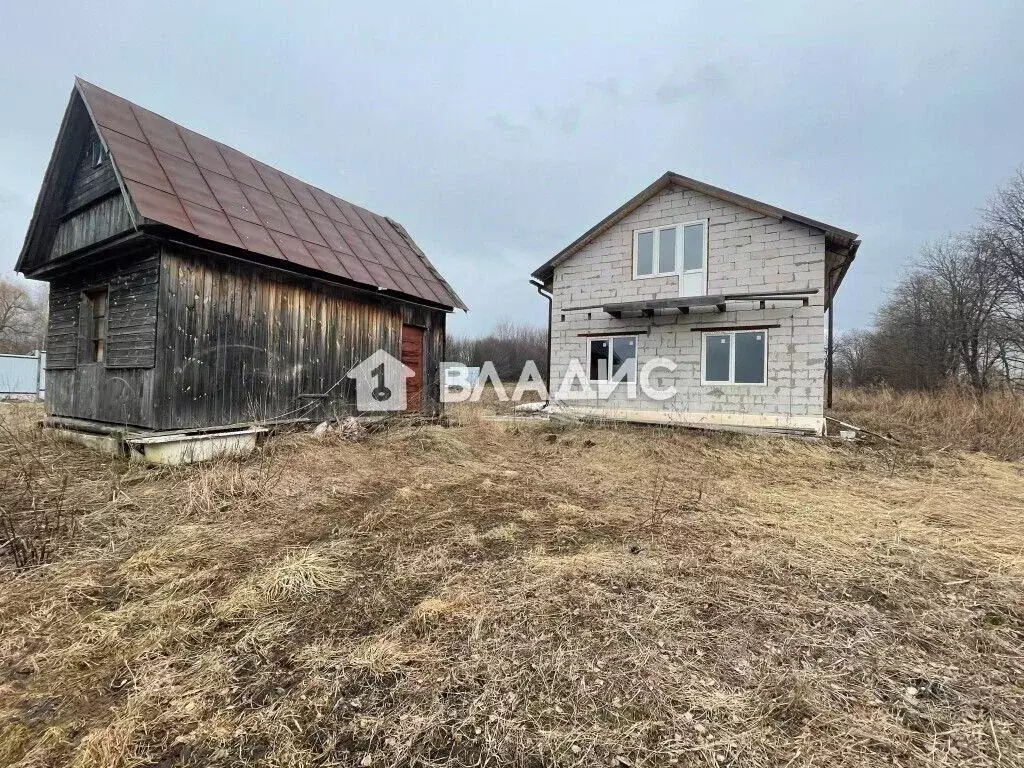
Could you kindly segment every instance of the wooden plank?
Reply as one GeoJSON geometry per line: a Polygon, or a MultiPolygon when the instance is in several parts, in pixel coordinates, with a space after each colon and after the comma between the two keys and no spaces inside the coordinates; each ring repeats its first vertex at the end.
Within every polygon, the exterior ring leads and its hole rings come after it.
{"type": "Polygon", "coordinates": [[[167,260],[177,271],[168,268],[160,295],[162,324],[176,327],[167,334],[158,380],[177,384],[166,388],[167,405],[153,404],[163,429],[194,429],[267,418],[343,415],[356,412],[354,382],[347,378],[348,371],[379,348],[400,356],[402,318],[407,315],[423,328],[421,408],[432,411],[438,407],[438,364],[443,346],[444,311],[411,306],[398,300],[265,270],[207,253],[200,255],[178,245],[168,247],[167,260]],[[204,307],[202,325],[194,330],[202,342],[191,347],[179,338],[190,334],[191,323],[188,296],[196,294],[193,286],[203,286],[195,310],[204,307]],[[209,393],[193,404],[179,383],[209,393]],[[199,381],[177,373],[185,368],[204,372],[199,381]],[[313,399],[299,395],[328,395],[313,399]]]}
{"type": "Polygon", "coordinates": [[[111,368],[149,368],[154,366],[156,355],[159,282],[159,256],[156,254],[139,262],[131,263],[117,270],[110,276],[107,325],[106,367],[111,368]]]}
{"type": "Polygon", "coordinates": [[[89,126],[88,131],[80,140],[75,168],[70,182],[63,193],[65,200],[62,210],[64,214],[71,213],[119,187],[110,158],[104,154],[99,164],[96,163],[92,144],[99,139],[93,128],[89,126]]]}

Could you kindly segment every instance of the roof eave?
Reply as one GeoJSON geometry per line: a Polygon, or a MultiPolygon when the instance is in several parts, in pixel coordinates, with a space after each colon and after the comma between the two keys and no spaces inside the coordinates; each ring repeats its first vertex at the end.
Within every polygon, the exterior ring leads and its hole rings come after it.
{"type": "Polygon", "coordinates": [[[633,210],[654,197],[671,184],[671,172],[664,174],[643,190],[600,221],[563,249],[533,272],[531,276],[546,283],[550,280],[554,268],[559,263],[575,253],[594,239],[602,234],[633,210]]]}
{"type": "Polygon", "coordinates": [[[139,231],[154,241],[173,244],[230,260],[242,262],[269,270],[315,280],[322,283],[340,286],[365,294],[372,294],[412,304],[416,304],[440,311],[452,312],[459,307],[467,311],[464,306],[457,307],[406,293],[357,281],[345,279],[320,269],[315,269],[290,261],[284,261],[246,249],[228,245],[191,234],[162,223],[146,219],[139,231]]]}
{"type": "Polygon", "coordinates": [[[851,265],[855,258],[861,244],[860,239],[855,239],[850,244],[834,285],[830,286],[826,298],[826,308],[831,310],[832,303],[835,295],[838,291],[851,265]]]}

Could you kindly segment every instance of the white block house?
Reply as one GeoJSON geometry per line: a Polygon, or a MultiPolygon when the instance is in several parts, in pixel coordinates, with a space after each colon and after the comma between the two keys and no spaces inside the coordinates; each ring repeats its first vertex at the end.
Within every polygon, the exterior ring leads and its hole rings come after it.
{"type": "Polygon", "coordinates": [[[830,341],[824,316],[861,243],[854,233],[673,173],[667,173],[534,271],[533,281],[551,294],[549,383],[553,402],[581,414],[654,423],[790,429],[823,432],[830,341]]]}

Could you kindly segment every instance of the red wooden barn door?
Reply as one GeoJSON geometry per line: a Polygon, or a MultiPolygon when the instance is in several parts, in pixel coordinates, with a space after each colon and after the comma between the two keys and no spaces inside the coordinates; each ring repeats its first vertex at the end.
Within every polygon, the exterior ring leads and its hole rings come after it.
{"type": "Polygon", "coordinates": [[[402,330],[401,361],[403,365],[407,366],[414,371],[414,375],[406,379],[406,411],[421,411],[422,403],[423,377],[423,329],[413,326],[403,325],[402,330]]]}

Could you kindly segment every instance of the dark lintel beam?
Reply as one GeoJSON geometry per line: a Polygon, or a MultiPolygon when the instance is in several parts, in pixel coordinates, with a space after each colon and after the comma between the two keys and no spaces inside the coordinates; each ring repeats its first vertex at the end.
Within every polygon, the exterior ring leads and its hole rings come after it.
{"type": "Polygon", "coordinates": [[[602,338],[609,337],[645,335],[648,333],[648,329],[617,329],[613,331],[580,332],[576,335],[581,338],[596,337],[602,338]]]}
{"type": "Polygon", "coordinates": [[[779,323],[759,323],[761,324],[737,325],[723,325],[701,326],[689,328],[691,332],[739,331],[762,330],[782,327],[779,323]]]}

